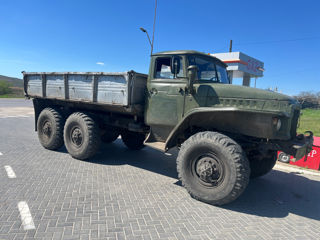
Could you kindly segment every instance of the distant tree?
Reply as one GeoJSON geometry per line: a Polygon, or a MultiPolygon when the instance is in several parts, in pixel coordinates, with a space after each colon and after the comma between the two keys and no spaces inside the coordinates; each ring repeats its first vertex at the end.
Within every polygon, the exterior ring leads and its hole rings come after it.
{"type": "Polygon", "coordinates": [[[297,96],[294,97],[302,104],[302,108],[320,108],[320,92],[314,93],[315,92],[311,92],[303,91],[304,92],[300,92],[297,96]]]}
{"type": "Polygon", "coordinates": [[[2,95],[6,94],[11,93],[11,91],[10,87],[11,87],[10,83],[9,83],[5,81],[0,81],[0,95],[2,95]]]}
{"type": "Polygon", "coordinates": [[[318,105],[320,105],[320,90],[318,93],[317,91],[316,98],[317,96],[318,105]]]}

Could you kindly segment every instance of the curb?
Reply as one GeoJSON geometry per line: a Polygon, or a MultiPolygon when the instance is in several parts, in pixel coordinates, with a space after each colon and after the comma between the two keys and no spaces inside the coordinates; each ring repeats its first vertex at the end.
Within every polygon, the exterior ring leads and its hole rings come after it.
{"type": "Polygon", "coordinates": [[[307,169],[306,169],[292,165],[287,164],[285,163],[277,162],[273,169],[278,170],[287,171],[302,174],[317,176],[320,176],[320,172],[315,170],[307,169]]]}

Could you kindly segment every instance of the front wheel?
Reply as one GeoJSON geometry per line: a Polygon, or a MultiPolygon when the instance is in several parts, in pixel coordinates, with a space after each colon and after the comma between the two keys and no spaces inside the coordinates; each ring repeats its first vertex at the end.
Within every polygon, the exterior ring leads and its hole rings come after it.
{"type": "Polygon", "coordinates": [[[81,159],[82,160],[87,159],[93,156],[99,148],[100,144],[100,139],[99,128],[96,122],[89,116],[81,112],[77,112],[70,115],[67,120],[65,125],[64,132],[64,139],[65,145],[68,151],[71,156],[77,159],[81,159]]]}
{"type": "Polygon", "coordinates": [[[225,135],[215,132],[201,132],[192,136],[183,143],[177,159],[177,169],[180,180],[191,196],[201,201],[216,205],[223,205],[233,201],[240,196],[246,187],[249,181],[250,171],[249,163],[241,147],[234,141],[225,135]]]}

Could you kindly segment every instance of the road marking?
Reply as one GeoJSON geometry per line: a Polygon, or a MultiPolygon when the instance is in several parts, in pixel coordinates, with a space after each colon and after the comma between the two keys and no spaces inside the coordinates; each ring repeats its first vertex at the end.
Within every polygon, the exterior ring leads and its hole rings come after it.
{"type": "Polygon", "coordinates": [[[0,156],[3,155],[0,151],[0,156]]]}
{"type": "Polygon", "coordinates": [[[18,203],[18,207],[20,214],[22,223],[24,230],[28,230],[35,229],[35,226],[32,217],[31,213],[27,204],[25,201],[22,201],[18,203]]]}
{"type": "Polygon", "coordinates": [[[5,115],[4,117],[4,115],[0,115],[0,119],[13,118],[28,118],[32,116],[23,115],[19,115],[9,116],[5,115]]]}
{"type": "Polygon", "coordinates": [[[5,169],[9,178],[16,178],[16,175],[11,167],[12,166],[5,165],[7,166],[4,166],[5,169]]]}

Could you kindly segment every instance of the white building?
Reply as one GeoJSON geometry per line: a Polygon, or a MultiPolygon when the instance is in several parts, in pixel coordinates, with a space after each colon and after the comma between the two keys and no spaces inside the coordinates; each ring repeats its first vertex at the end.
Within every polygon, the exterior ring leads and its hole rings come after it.
{"type": "Polygon", "coordinates": [[[243,85],[246,86],[250,86],[251,78],[255,78],[261,77],[263,76],[264,68],[264,63],[260,61],[241,52],[229,52],[227,53],[222,53],[210,54],[215,57],[216,57],[221,60],[228,65],[227,69],[230,79],[231,84],[234,77],[235,78],[242,78],[243,80],[243,85]]]}

